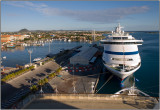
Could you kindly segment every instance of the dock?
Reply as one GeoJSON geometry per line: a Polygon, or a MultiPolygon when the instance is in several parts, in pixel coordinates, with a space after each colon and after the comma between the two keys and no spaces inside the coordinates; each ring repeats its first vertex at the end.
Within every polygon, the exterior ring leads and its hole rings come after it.
{"type": "Polygon", "coordinates": [[[119,95],[116,96],[115,94],[39,94],[35,95],[32,95],[27,98],[28,99],[23,100],[23,104],[21,103],[16,106],[17,108],[30,109],[153,109],[158,103],[157,99],[150,97],[133,96],[119,95]],[[112,97],[115,96],[117,97],[112,97]]]}
{"type": "MultiPolygon", "coordinates": [[[[2,108],[6,108],[10,107],[23,96],[24,96],[29,93],[30,93],[30,91],[29,87],[32,85],[37,83],[40,79],[44,79],[45,78],[50,74],[60,67],[65,68],[67,67],[67,69],[63,69],[61,73],[59,75],[62,77],[58,77],[58,76],[49,81],[47,85],[49,85],[47,87],[45,86],[42,87],[44,93],[57,93],[55,92],[56,90],[60,93],[90,93],[94,91],[94,85],[97,80],[101,65],[99,63],[101,62],[98,62],[91,66],[84,66],[85,69],[81,71],[77,69],[81,67],[79,66],[75,67],[77,66],[71,67],[73,66],[69,64],[69,58],[74,54],[75,50],[81,47],[82,46],[78,46],[69,50],[66,50],[55,55],[56,56],[55,59],[48,62],[43,65],[38,65],[34,70],[30,71],[29,71],[6,82],[6,84],[4,84],[1,86],[2,90],[2,108]]],[[[44,58],[46,59],[42,59],[41,61],[47,60],[49,58],[44,58]]],[[[100,60],[100,57],[99,59],[96,60],[100,60]]]]}
{"type": "MultiPolygon", "coordinates": [[[[81,65],[77,64],[77,65],[70,64],[69,60],[75,53],[76,49],[80,48],[80,46],[75,47],[69,50],[65,50],[57,54],[53,55],[54,59],[49,61],[43,65],[39,65],[35,70],[25,73],[9,81],[5,84],[1,86],[2,90],[2,108],[16,108],[20,109],[24,108],[33,109],[38,109],[42,108],[47,109],[61,109],[65,108],[69,109],[73,108],[90,109],[115,109],[119,108],[136,109],[140,109],[152,108],[159,102],[154,98],[150,97],[128,96],[120,95],[116,98],[114,94],[97,94],[96,87],[98,83],[101,72],[102,74],[103,65],[101,57],[97,57],[96,61],[92,64],[86,65],[81,65]],[[36,84],[41,79],[47,78],[50,74],[56,71],[60,67],[62,67],[62,71],[52,79],[50,79],[48,83],[43,86],[35,93],[31,93],[29,88],[32,84],[36,84]],[[88,101],[91,104],[88,107],[88,101]],[[20,98],[26,96],[22,99],[20,98]]],[[[50,58],[45,58],[40,61],[35,63],[39,63],[47,60],[50,58]]],[[[98,48],[99,50],[102,48],[98,48]]]]}

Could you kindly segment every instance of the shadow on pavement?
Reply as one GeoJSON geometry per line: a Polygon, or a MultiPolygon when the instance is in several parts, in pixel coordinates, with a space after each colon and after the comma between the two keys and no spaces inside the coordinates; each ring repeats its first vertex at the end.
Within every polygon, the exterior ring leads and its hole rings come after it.
{"type": "Polygon", "coordinates": [[[27,106],[25,109],[77,109],[77,108],[63,103],[61,102],[49,99],[45,99],[47,100],[36,100],[27,106]]]}
{"type": "Polygon", "coordinates": [[[45,76],[47,74],[41,73],[37,74],[36,75],[36,76],[41,77],[45,76]]]}

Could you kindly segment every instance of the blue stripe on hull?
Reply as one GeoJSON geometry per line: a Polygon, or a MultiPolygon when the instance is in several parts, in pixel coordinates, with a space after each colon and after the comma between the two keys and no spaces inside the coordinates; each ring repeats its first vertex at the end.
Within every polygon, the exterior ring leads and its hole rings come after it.
{"type": "Polygon", "coordinates": [[[116,52],[110,51],[106,51],[104,52],[108,54],[121,55],[132,55],[140,53],[138,51],[130,52],[116,52]]]}

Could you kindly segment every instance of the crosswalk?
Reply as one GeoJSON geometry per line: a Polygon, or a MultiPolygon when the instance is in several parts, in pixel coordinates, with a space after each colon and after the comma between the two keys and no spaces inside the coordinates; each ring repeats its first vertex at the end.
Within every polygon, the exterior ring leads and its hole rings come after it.
{"type": "Polygon", "coordinates": [[[21,90],[16,93],[14,97],[11,98],[6,102],[3,101],[1,104],[1,108],[4,109],[8,108],[17,101],[23,96],[30,92],[30,89],[28,88],[24,88],[26,89],[21,90]]]}

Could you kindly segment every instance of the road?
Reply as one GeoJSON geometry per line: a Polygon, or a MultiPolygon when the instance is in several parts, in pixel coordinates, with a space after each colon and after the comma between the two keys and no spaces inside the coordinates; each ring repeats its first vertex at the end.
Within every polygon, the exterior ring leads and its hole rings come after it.
{"type": "Polygon", "coordinates": [[[39,81],[38,80],[45,78],[47,75],[59,68],[59,65],[56,63],[52,61],[51,61],[49,62],[44,65],[37,67],[35,70],[31,71],[28,72],[11,80],[9,81],[5,84],[1,86],[1,98],[2,102],[6,102],[10,99],[14,97],[14,96],[18,94],[15,94],[19,92],[19,91],[23,91],[23,93],[25,89],[27,92],[27,89],[30,85],[35,83],[39,81]]]}
{"type": "MultiPolygon", "coordinates": [[[[39,80],[45,78],[45,77],[59,68],[59,63],[62,66],[65,62],[66,59],[67,61],[74,51],[69,51],[68,53],[64,54],[62,52],[62,56],[58,56],[55,60],[55,63],[54,61],[50,61],[44,65],[38,67],[34,70],[23,74],[9,81],[5,84],[1,86],[1,92],[2,108],[5,108],[9,106],[15,102],[21,97],[25,95],[25,94],[29,92],[29,89],[30,85],[37,83],[39,80]]],[[[52,91],[51,89],[50,92],[52,91]]]]}

